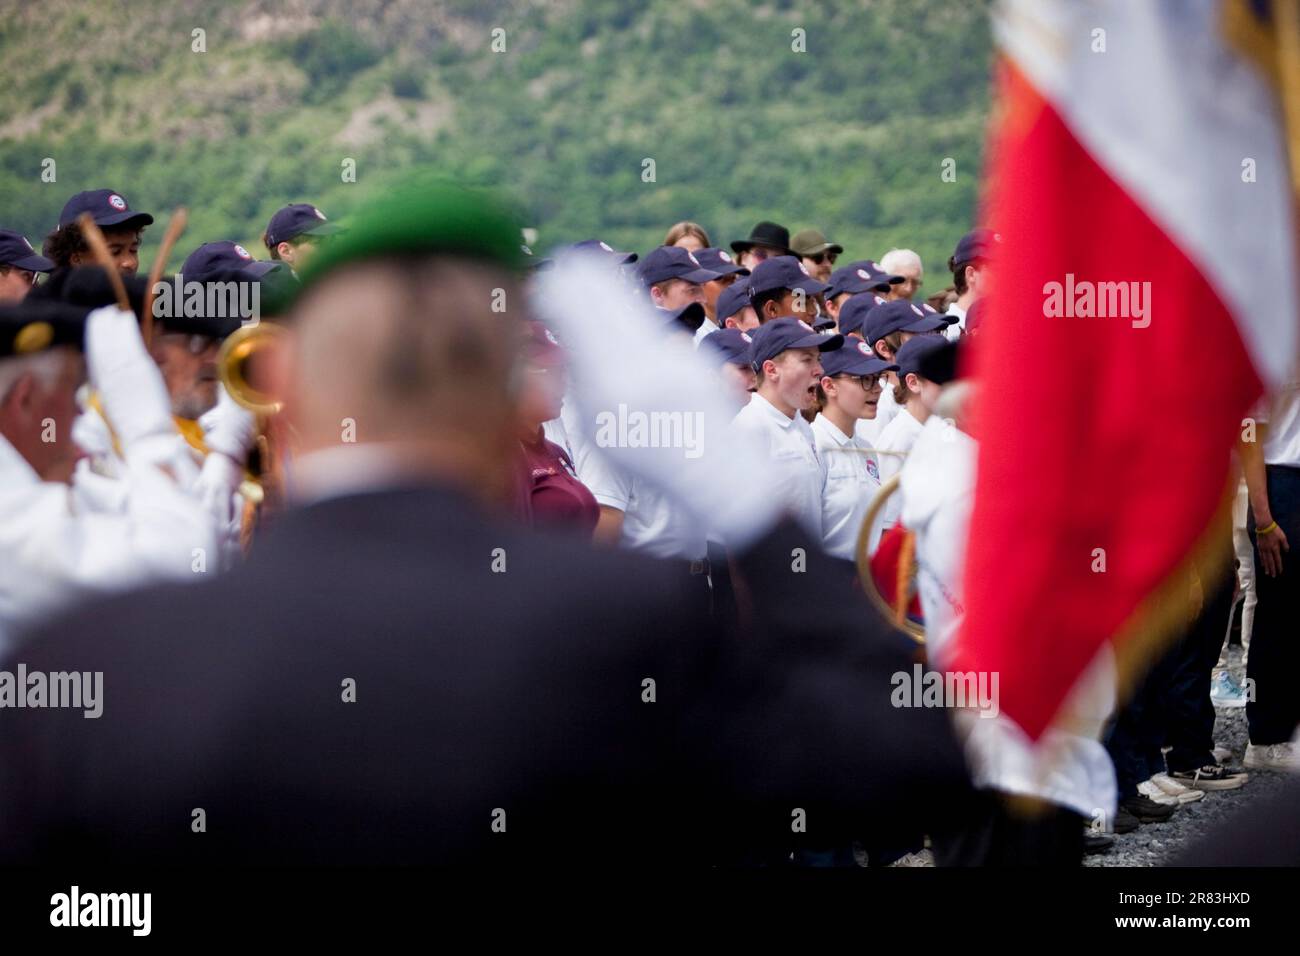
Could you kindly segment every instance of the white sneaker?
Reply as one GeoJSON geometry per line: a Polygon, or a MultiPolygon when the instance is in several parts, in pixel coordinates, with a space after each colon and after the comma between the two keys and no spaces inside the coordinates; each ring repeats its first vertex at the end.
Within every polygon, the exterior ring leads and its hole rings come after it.
{"type": "Polygon", "coordinates": [[[1247,696],[1245,690],[1240,687],[1227,670],[1222,670],[1212,682],[1210,695],[1213,706],[1229,708],[1244,708],[1247,703],[1247,696]]]}
{"type": "Polygon", "coordinates": [[[1164,792],[1161,788],[1151,781],[1145,781],[1137,785],[1138,793],[1157,803],[1176,807],[1180,802],[1178,797],[1164,792]]]}
{"type": "Polygon", "coordinates": [[[1212,754],[1216,761],[1221,764],[1226,764],[1231,762],[1232,752],[1229,748],[1223,747],[1213,747],[1212,754]]]}
{"type": "Polygon", "coordinates": [[[1249,744],[1246,751],[1244,763],[1247,768],[1292,772],[1300,771],[1300,755],[1296,754],[1293,742],[1268,745],[1259,745],[1249,744]]]}
{"type": "Polygon", "coordinates": [[[932,852],[928,849],[923,849],[916,852],[910,852],[887,866],[904,868],[917,867],[932,867],[935,865],[932,852]]]}
{"type": "Polygon", "coordinates": [[[1148,782],[1152,784],[1166,795],[1176,798],[1179,803],[1187,803],[1199,801],[1204,798],[1206,792],[1187,787],[1169,777],[1167,773],[1157,773],[1148,782]]]}

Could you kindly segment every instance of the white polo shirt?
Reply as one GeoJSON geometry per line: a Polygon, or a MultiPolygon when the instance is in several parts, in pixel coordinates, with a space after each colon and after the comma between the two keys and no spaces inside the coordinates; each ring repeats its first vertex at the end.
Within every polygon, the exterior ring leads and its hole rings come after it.
{"type": "Polygon", "coordinates": [[[707,557],[706,527],[685,508],[640,476],[631,474],[618,467],[590,441],[575,442],[574,464],[578,479],[589,488],[599,505],[616,509],[624,513],[619,543],[621,547],[660,558],[679,558],[692,561],[707,557]]]}
{"type": "MultiPolygon", "coordinates": [[[[883,484],[900,471],[907,456],[925,427],[904,407],[881,433],[876,445],[879,455],[880,477],[883,484]]],[[[882,510],[879,521],[881,529],[887,529],[899,520],[901,508],[900,496],[896,494],[890,498],[882,510]]]]}
{"type": "Polygon", "coordinates": [[[749,403],[734,417],[733,426],[749,434],[766,452],[775,480],[776,492],[786,510],[809,532],[815,535],[819,541],[823,539],[821,498],[825,480],[824,467],[816,452],[812,428],[798,412],[789,418],[760,394],[755,392],[749,403]]]}
{"type": "MultiPolygon", "coordinates": [[[[825,548],[829,554],[847,560],[855,560],[858,536],[867,510],[881,485],[877,458],[860,439],[846,435],[823,415],[819,415],[811,425],[817,452],[826,472],[822,498],[822,517],[825,548]]],[[[868,545],[869,553],[874,552],[880,536],[878,527],[873,529],[868,545]]]]}
{"type": "Polygon", "coordinates": [[[880,436],[884,429],[898,414],[901,407],[894,399],[892,387],[886,378],[882,378],[882,389],[875,418],[859,420],[855,427],[855,436],[870,448],[877,448],[880,436]]]}
{"type": "Polygon", "coordinates": [[[720,330],[719,326],[706,316],[703,322],[694,334],[694,344],[697,348],[701,341],[707,336],[720,330]]]}
{"type": "Polygon", "coordinates": [[[1268,425],[1263,446],[1264,462],[1269,465],[1300,467],[1300,381],[1293,380],[1280,389],[1276,399],[1266,412],[1267,418],[1256,416],[1261,420],[1266,420],[1268,425]]]}

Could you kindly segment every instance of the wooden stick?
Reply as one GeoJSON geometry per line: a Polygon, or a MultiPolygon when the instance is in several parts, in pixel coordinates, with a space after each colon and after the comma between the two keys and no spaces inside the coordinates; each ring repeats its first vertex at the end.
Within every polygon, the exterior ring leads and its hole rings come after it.
{"type": "Polygon", "coordinates": [[[85,212],[77,220],[80,230],[97,262],[106,272],[115,294],[119,308],[125,311],[130,311],[130,303],[120,274],[113,260],[101,230],[94,222],[91,213],[85,212]]]}
{"type": "Polygon", "coordinates": [[[153,266],[150,271],[144,298],[144,306],[141,318],[142,328],[142,337],[147,348],[151,343],[153,328],[152,310],[155,286],[160,280],[173,247],[186,227],[188,214],[186,207],[177,207],[172,215],[153,266]]]}

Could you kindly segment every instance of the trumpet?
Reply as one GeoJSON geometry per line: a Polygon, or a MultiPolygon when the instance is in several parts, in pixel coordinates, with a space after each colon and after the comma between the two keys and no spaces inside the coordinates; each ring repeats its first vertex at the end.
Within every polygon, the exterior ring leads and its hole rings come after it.
{"type": "Polygon", "coordinates": [[[283,496],[283,475],[281,457],[284,447],[283,428],[278,415],[284,404],[268,392],[258,378],[257,365],[267,358],[269,350],[277,345],[285,330],[274,323],[258,322],[238,329],[224,340],[217,359],[219,379],[232,400],[257,416],[257,436],[248,464],[249,477],[241,485],[239,490],[251,507],[246,511],[241,539],[246,551],[250,544],[254,528],[266,507],[276,510],[283,496]]]}
{"type": "Polygon", "coordinates": [[[220,380],[230,396],[236,403],[260,416],[273,416],[281,410],[282,404],[257,384],[256,362],[264,358],[268,349],[274,346],[284,331],[279,325],[259,322],[238,329],[224,340],[217,361],[220,380]]]}

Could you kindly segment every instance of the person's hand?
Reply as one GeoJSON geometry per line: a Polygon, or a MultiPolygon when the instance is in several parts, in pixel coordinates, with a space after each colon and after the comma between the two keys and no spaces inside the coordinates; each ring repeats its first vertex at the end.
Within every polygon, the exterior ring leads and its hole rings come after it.
{"type": "Polygon", "coordinates": [[[256,438],[257,430],[256,416],[250,411],[237,404],[229,395],[223,386],[218,391],[218,404],[204,419],[204,424],[208,427],[205,433],[205,442],[210,451],[223,454],[242,467],[256,438]]]}
{"type": "Polygon", "coordinates": [[[1277,577],[1283,571],[1282,553],[1289,550],[1289,544],[1285,534],[1280,526],[1275,526],[1271,531],[1265,534],[1256,532],[1257,549],[1260,557],[1261,570],[1270,577],[1277,577]]]}
{"type": "Polygon", "coordinates": [[[85,355],[90,384],[98,391],[108,419],[126,449],[144,436],[174,434],[170,399],[160,371],[145,347],[135,314],[107,306],[92,311],[87,318],[85,334],[85,355]]]}

